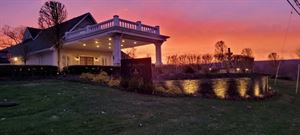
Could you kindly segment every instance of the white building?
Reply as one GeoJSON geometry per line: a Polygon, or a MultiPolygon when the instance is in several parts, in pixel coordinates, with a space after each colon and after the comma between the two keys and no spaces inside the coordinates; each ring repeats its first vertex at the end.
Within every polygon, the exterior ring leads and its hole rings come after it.
{"type": "MultiPolygon", "coordinates": [[[[116,16],[109,20],[97,23],[90,13],[85,14],[62,23],[59,27],[64,34],[60,36],[63,40],[63,44],[60,55],[61,67],[59,68],[72,65],[110,65],[119,66],[123,55],[126,55],[120,50],[123,49],[146,45],[153,44],[155,45],[156,55],[156,65],[162,64],[162,58],[161,47],[168,37],[160,34],[160,30],[159,26],[151,26],[143,24],[140,21],[134,22],[122,19],[116,16]]],[[[58,57],[57,50],[51,42],[51,35],[49,35],[49,28],[44,30],[35,28],[28,27],[25,32],[24,41],[20,44],[6,49],[12,56],[14,64],[23,64],[22,57],[27,56],[26,65],[52,65],[57,66],[58,57]]]]}

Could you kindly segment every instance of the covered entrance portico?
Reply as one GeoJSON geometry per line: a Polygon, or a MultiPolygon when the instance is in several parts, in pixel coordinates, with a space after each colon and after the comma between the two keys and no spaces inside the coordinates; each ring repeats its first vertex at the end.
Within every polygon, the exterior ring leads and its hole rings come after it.
{"type": "MultiPolygon", "coordinates": [[[[168,37],[169,36],[160,35],[160,29],[158,25],[154,27],[142,24],[140,21],[134,22],[129,21],[121,19],[117,16],[114,16],[113,19],[108,20],[94,25],[89,25],[83,28],[73,31],[65,33],[63,51],[70,54],[76,52],[78,52],[74,59],[80,59],[80,57],[87,59],[86,63],[95,63],[95,65],[110,65],[119,66],[121,62],[122,56],[121,50],[123,49],[146,45],[153,44],[155,45],[156,55],[156,65],[162,65],[162,58],[161,47],[168,37]],[[92,61],[91,57],[95,58],[92,61]]],[[[78,60],[78,64],[80,64],[80,60],[78,60]]]]}

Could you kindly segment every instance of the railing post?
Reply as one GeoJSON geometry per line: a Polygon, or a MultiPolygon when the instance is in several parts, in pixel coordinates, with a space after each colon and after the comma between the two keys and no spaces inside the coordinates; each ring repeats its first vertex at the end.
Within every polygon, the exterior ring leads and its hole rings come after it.
{"type": "Polygon", "coordinates": [[[86,32],[89,32],[90,30],[90,25],[87,25],[86,28],[86,32]]]}
{"type": "Polygon", "coordinates": [[[120,20],[119,22],[119,16],[118,15],[114,15],[113,18],[114,26],[120,26],[120,22],[119,24],[120,20]]]}
{"type": "Polygon", "coordinates": [[[160,34],[160,26],[155,26],[155,34],[160,34]]]}
{"type": "Polygon", "coordinates": [[[141,27],[142,27],[141,21],[137,21],[136,24],[136,30],[137,30],[141,31],[141,27]]]}

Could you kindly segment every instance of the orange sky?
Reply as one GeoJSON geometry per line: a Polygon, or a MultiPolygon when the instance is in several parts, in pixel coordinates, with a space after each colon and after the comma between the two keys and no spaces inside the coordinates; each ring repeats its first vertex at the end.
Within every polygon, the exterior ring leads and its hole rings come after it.
{"type": "MultiPolygon", "coordinates": [[[[285,0],[217,0],[213,1],[209,0],[130,0],[126,1],[122,0],[101,1],[93,0],[59,0],[66,5],[69,13],[68,19],[90,11],[98,22],[112,18],[113,15],[117,14],[122,18],[134,21],[140,20],[146,24],[155,25],[160,25],[161,33],[171,37],[163,46],[163,54],[164,58],[169,55],[176,54],[193,53],[198,54],[213,53],[214,49],[214,45],[217,41],[222,40],[230,47],[234,53],[240,53],[242,49],[247,47],[253,49],[256,59],[267,59],[267,55],[271,52],[277,52],[286,59],[291,59],[296,58],[295,50],[300,47],[300,16],[292,14],[289,28],[288,25],[291,8],[285,0]],[[290,29],[286,35],[287,27],[290,29]],[[287,38],[285,42],[285,34],[287,38]]],[[[0,8],[0,25],[9,24],[13,26],[18,26],[20,25],[37,27],[38,10],[45,0],[31,0],[25,1],[1,1],[0,8]],[[22,9],[22,12],[16,12],[16,9],[22,9]]],[[[154,48],[152,44],[148,46],[137,48],[137,52],[140,57],[150,54],[154,56],[154,48]]]]}

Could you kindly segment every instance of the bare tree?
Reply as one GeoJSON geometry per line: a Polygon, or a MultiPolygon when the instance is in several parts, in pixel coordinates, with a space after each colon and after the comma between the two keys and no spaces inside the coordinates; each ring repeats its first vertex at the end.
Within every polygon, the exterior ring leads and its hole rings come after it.
{"type": "Polygon", "coordinates": [[[203,63],[206,64],[211,64],[213,59],[213,56],[210,54],[204,54],[202,57],[203,63]]]}
{"type": "Polygon", "coordinates": [[[221,65],[221,67],[225,67],[224,66],[226,59],[226,54],[227,46],[226,46],[224,41],[218,41],[215,45],[215,52],[214,56],[216,61],[218,61],[221,65]]]}
{"type": "Polygon", "coordinates": [[[0,34],[0,46],[4,47],[3,48],[18,44],[22,42],[25,30],[25,27],[21,26],[17,27],[12,27],[8,25],[5,25],[1,27],[0,34]]]}
{"type": "Polygon", "coordinates": [[[57,51],[57,58],[58,56],[57,63],[59,68],[60,66],[60,54],[63,43],[62,36],[60,36],[64,33],[62,33],[60,28],[59,25],[65,21],[67,17],[67,11],[64,5],[61,3],[57,1],[48,1],[44,3],[39,12],[39,14],[38,23],[41,28],[44,29],[48,28],[49,32],[50,32],[49,35],[51,39],[50,40],[54,45],[57,51]]]}
{"type": "Polygon", "coordinates": [[[243,56],[253,57],[253,52],[251,48],[244,48],[241,53],[243,56]]]}
{"type": "Polygon", "coordinates": [[[268,57],[271,62],[271,65],[273,69],[274,75],[276,75],[276,72],[279,65],[279,55],[275,52],[273,52],[269,54],[268,57]]]}

